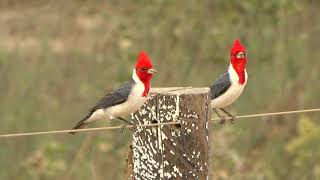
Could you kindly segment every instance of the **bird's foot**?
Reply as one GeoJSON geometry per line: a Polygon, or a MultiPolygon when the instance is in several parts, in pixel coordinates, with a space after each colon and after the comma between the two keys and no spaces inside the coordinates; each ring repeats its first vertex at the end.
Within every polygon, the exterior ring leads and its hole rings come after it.
{"type": "Polygon", "coordinates": [[[236,119],[237,121],[236,116],[232,115],[230,121],[231,124],[235,124],[236,119]]]}
{"type": "Polygon", "coordinates": [[[121,133],[123,134],[124,132],[124,128],[126,127],[122,124],[120,125],[121,129],[121,133]]]}
{"type": "Polygon", "coordinates": [[[219,123],[223,125],[224,125],[226,121],[225,117],[220,114],[217,110],[218,109],[213,109],[217,115],[220,119],[219,123]]]}
{"type": "Polygon", "coordinates": [[[226,120],[224,116],[221,116],[220,119],[219,123],[223,125],[226,123],[226,120]]]}
{"type": "Polygon", "coordinates": [[[235,116],[229,112],[227,111],[223,108],[220,109],[230,118],[227,119],[230,119],[230,123],[233,124],[235,123],[236,117],[237,116],[235,116]]]}

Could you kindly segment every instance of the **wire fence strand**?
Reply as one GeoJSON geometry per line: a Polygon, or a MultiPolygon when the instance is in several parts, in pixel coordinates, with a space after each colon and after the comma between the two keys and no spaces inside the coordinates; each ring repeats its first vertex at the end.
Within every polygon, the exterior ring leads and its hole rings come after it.
{"type": "MultiPolygon", "coordinates": [[[[0,135],[0,138],[18,137],[25,136],[46,135],[51,134],[63,134],[75,132],[82,132],[103,131],[107,130],[126,129],[131,129],[139,127],[150,127],[168,125],[173,125],[181,123],[177,121],[173,122],[157,123],[152,124],[132,125],[122,126],[124,125],[115,126],[111,126],[95,128],[78,129],[70,130],[64,130],[44,131],[34,132],[22,133],[4,134],[0,135]]],[[[236,119],[249,118],[259,117],[274,116],[284,115],[293,114],[307,113],[312,112],[316,112],[320,111],[320,107],[316,109],[309,109],[290,111],[275,112],[265,113],[255,114],[245,115],[235,116],[236,119]]],[[[213,118],[210,122],[217,122],[222,119],[220,118],[213,118]]],[[[227,117],[224,119],[229,120],[227,119],[232,119],[232,117],[227,117]]]]}
{"type": "MultiPolygon", "coordinates": [[[[314,109],[306,109],[302,110],[288,111],[273,112],[267,113],[254,114],[246,115],[234,116],[237,118],[235,119],[250,118],[258,117],[275,116],[291,114],[295,114],[304,113],[315,112],[320,111],[320,108],[316,108],[314,109]]],[[[220,118],[214,118],[210,120],[214,121],[218,121],[222,119],[220,118]]],[[[224,119],[228,120],[232,119],[232,117],[227,117],[224,119]]]]}

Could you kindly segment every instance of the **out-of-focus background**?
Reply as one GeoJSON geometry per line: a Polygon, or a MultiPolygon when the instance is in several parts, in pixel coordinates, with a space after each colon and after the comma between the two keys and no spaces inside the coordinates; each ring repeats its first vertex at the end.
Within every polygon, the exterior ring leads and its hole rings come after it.
{"type": "MultiPolygon", "coordinates": [[[[249,82],[243,95],[230,110],[239,115],[244,114],[320,107],[320,51],[319,47],[320,37],[320,1],[271,0],[227,1],[220,0],[206,1],[173,1],[155,0],[119,1],[115,0],[101,1],[42,1],[32,0],[26,1],[0,0],[0,109],[1,119],[0,134],[8,133],[65,129],[72,127],[102,95],[120,83],[130,78],[139,50],[147,50],[159,72],[152,81],[153,87],[177,86],[209,86],[216,77],[225,71],[229,63],[229,51],[235,38],[239,38],[247,48],[249,82]]],[[[214,179],[320,179],[320,126],[318,122],[320,113],[239,120],[235,125],[211,125],[213,137],[213,165],[214,179]]],[[[0,179],[122,179],[130,137],[129,131],[123,134],[118,130],[92,133],[80,133],[74,136],[64,135],[50,135],[5,139],[0,139],[0,179]]],[[[118,122],[103,122],[91,126],[114,125],[118,122]]]]}

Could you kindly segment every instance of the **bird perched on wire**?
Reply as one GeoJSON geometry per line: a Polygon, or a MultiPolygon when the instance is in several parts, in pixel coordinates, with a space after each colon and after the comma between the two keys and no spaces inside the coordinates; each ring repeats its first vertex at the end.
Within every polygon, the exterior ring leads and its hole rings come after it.
{"type": "Polygon", "coordinates": [[[232,117],[231,122],[234,122],[235,116],[230,113],[224,109],[230,105],[235,102],[236,99],[240,96],[243,91],[248,79],[246,68],[247,59],[246,56],[246,51],[245,47],[241,44],[239,40],[236,39],[230,52],[230,64],[227,72],[223,74],[216,80],[214,82],[210,88],[211,90],[211,106],[219,117],[221,118],[220,123],[225,123],[225,116],[222,116],[218,111],[218,109],[222,110],[224,113],[230,117],[232,117]]]}
{"type": "MultiPolygon", "coordinates": [[[[98,101],[95,106],[90,109],[88,114],[72,128],[77,129],[82,128],[89,123],[98,120],[108,120],[116,118],[130,124],[124,117],[138,110],[147,100],[150,88],[150,81],[153,76],[153,74],[157,72],[153,67],[151,60],[145,52],[140,52],[137,61],[136,66],[133,70],[132,76],[131,80],[124,83],[117,88],[113,91],[107,94],[98,101]]],[[[72,131],[71,134],[75,134],[72,131]]]]}

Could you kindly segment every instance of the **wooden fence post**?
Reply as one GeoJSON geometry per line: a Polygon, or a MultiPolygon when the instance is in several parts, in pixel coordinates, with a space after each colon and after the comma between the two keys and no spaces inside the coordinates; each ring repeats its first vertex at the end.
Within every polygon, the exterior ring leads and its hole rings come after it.
{"type": "Polygon", "coordinates": [[[152,127],[140,127],[136,128],[133,134],[132,149],[129,153],[128,160],[131,164],[126,170],[125,179],[133,179],[137,180],[154,179],[210,179],[210,140],[208,127],[208,122],[211,118],[210,103],[210,88],[158,88],[153,90],[148,102],[136,113],[132,115],[134,123],[141,124],[147,124],[161,122],[179,121],[182,125],[163,125],[152,127]]]}

